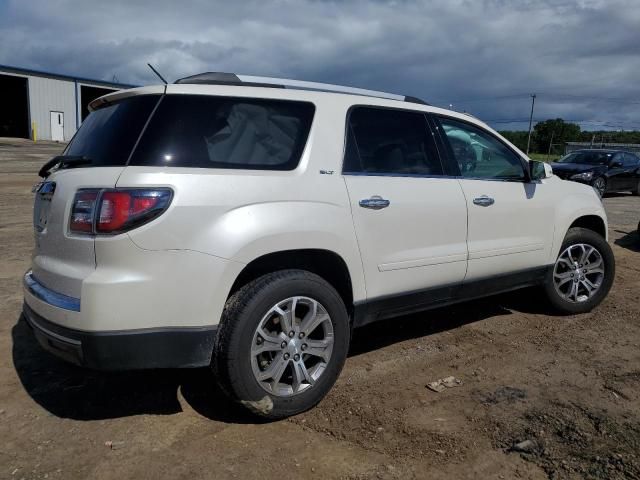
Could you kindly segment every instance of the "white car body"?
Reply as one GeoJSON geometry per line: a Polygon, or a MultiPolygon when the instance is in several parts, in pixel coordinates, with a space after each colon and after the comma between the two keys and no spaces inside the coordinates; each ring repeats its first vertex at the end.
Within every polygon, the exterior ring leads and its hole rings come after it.
{"type": "MultiPolygon", "coordinates": [[[[497,137],[527,162],[527,156],[481,121],[464,114],[415,103],[350,94],[247,86],[177,84],[139,88],[107,95],[93,106],[135,95],[192,95],[308,101],[316,107],[313,122],[298,167],[289,171],[209,169],[165,166],[122,166],[55,170],[47,180],[56,184],[46,228],[37,234],[30,282],[25,283],[24,298],[37,331],[49,339],[65,341],[65,330],[102,335],[157,331],[215,331],[232,288],[247,265],[275,252],[315,251],[332,253],[345,264],[349,277],[351,310],[355,309],[356,325],[421,308],[419,301],[405,308],[401,300],[376,309],[370,306],[406,294],[471,283],[478,286],[489,279],[503,277],[507,284],[495,289],[478,290],[476,296],[526,285],[530,281],[514,282],[520,273],[553,266],[567,229],[578,222],[593,223],[606,236],[606,215],[600,200],[591,187],[563,181],[554,176],[526,183],[445,176],[343,175],[346,124],[350,108],[362,105],[443,115],[472,124],[497,137]],[[169,207],[162,215],[138,228],[112,236],[80,236],[69,231],[69,217],[76,190],[86,188],[135,188],[144,187],[169,187],[174,193],[169,207]],[[380,210],[359,208],[359,201],[375,196],[390,200],[390,207],[380,210]],[[472,202],[485,194],[496,201],[489,209],[472,202]],[[64,308],[65,300],[78,307],[64,308]]],[[[211,359],[206,351],[196,361],[152,362],[147,366],[198,366],[211,359]]],[[[450,303],[453,299],[444,295],[432,304],[450,303]]],[[[90,367],[109,368],[113,365],[89,363],[90,367]]]]}

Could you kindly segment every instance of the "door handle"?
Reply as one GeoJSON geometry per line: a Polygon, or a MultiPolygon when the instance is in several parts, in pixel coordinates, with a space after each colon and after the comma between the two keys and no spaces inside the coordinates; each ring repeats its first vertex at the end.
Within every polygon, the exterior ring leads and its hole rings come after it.
{"type": "Polygon", "coordinates": [[[483,196],[478,197],[473,200],[473,204],[481,206],[486,207],[493,205],[495,203],[494,199],[485,195],[481,195],[483,196]]]}
{"type": "Polygon", "coordinates": [[[359,201],[359,206],[363,208],[367,208],[371,209],[378,210],[388,207],[390,205],[390,201],[383,198],[377,195],[375,195],[367,199],[363,199],[359,201]]]}

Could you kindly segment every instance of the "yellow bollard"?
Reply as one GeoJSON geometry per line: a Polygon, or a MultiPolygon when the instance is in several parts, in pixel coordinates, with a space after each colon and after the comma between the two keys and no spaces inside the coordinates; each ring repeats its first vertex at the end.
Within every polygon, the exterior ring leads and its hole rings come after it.
{"type": "Polygon", "coordinates": [[[32,122],[32,138],[33,142],[37,142],[37,126],[35,122],[32,122]]]}

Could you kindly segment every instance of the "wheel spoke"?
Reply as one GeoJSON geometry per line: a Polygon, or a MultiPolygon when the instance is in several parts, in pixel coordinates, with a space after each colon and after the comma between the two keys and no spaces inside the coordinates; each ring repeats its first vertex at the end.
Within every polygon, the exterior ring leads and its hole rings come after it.
{"type": "Polygon", "coordinates": [[[604,269],[600,268],[595,268],[591,269],[587,269],[587,271],[586,275],[599,274],[604,274],[604,269]]]}
{"type": "Polygon", "coordinates": [[[599,284],[598,283],[594,283],[589,279],[585,277],[585,278],[583,281],[583,283],[590,291],[591,292],[595,290],[599,287],[599,284]]]}
{"type": "Polygon", "coordinates": [[[598,257],[596,261],[585,264],[585,269],[587,269],[587,271],[591,271],[591,270],[600,268],[601,267],[603,262],[601,257],[598,256],[598,257]]]}
{"type": "Polygon", "coordinates": [[[591,282],[588,282],[584,280],[583,280],[579,283],[586,289],[587,293],[587,296],[590,297],[595,287],[591,282]]]}
{"type": "Polygon", "coordinates": [[[573,278],[569,277],[570,278],[566,278],[559,282],[556,282],[557,287],[560,287],[564,285],[569,282],[573,282],[573,278]]]}
{"type": "Polygon", "coordinates": [[[314,315],[305,317],[305,318],[301,325],[301,331],[305,333],[308,337],[316,328],[324,322],[330,319],[329,315],[326,313],[318,312],[314,315]]]}
{"type": "Polygon", "coordinates": [[[560,257],[559,259],[558,257],[557,263],[561,263],[566,265],[567,267],[572,268],[573,266],[573,262],[566,258],[562,257],[560,257]]]}
{"type": "Polygon", "coordinates": [[[282,349],[281,345],[283,340],[286,340],[286,336],[281,332],[278,336],[265,332],[263,328],[259,328],[257,333],[262,339],[262,344],[255,344],[252,348],[252,355],[258,355],[264,352],[273,351],[278,351],[282,349]]]}
{"type": "Polygon", "coordinates": [[[292,330],[293,322],[292,318],[293,316],[292,311],[290,308],[286,311],[285,311],[277,305],[273,310],[276,314],[277,313],[280,319],[281,327],[283,332],[287,333],[292,330]]]}
{"type": "Polygon", "coordinates": [[[309,310],[301,320],[300,326],[300,330],[308,335],[312,332],[308,330],[308,325],[317,317],[318,313],[318,303],[315,301],[313,301],[310,306],[309,310]]]}
{"type": "Polygon", "coordinates": [[[577,301],[578,286],[578,282],[573,282],[571,286],[570,290],[567,295],[567,298],[571,300],[572,296],[573,297],[573,301],[577,301]]]}
{"type": "Polygon", "coordinates": [[[582,245],[583,253],[580,258],[578,262],[582,265],[586,264],[588,259],[595,250],[595,248],[589,246],[588,249],[586,245],[582,245]]]}
{"type": "Polygon", "coordinates": [[[559,279],[563,279],[572,278],[573,272],[571,271],[566,271],[568,272],[558,273],[554,273],[554,277],[559,279]]]}
{"type": "Polygon", "coordinates": [[[267,368],[263,371],[258,374],[258,378],[262,381],[271,379],[273,380],[272,384],[275,386],[280,380],[286,368],[289,361],[284,359],[283,356],[277,356],[267,368]]]}
{"type": "Polygon", "coordinates": [[[313,380],[308,371],[303,361],[302,360],[297,362],[293,362],[293,380],[292,384],[293,392],[296,393],[300,388],[303,383],[313,384],[313,380]]]}
{"type": "Polygon", "coordinates": [[[290,314],[291,323],[290,326],[291,329],[295,326],[296,322],[296,315],[295,317],[298,301],[298,297],[294,297],[291,301],[291,305],[289,310],[290,314]]]}
{"type": "Polygon", "coordinates": [[[306,342],[307,348],[304,353],[321,358],[326,362],[330,354],[329,347],[331,346],[331,342],[327,339],[319,340],[314,340],[308,339],[306,342]]]}

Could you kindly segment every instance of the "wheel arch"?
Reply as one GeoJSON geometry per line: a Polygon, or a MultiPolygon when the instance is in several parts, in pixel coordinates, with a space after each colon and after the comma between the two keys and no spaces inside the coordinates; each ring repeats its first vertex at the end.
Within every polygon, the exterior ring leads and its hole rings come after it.
{"type": "Polygon", "coordinates": [[[338,254],[329,250],[313,248],[303,249],[283,250],[262,255],[249,262],[237,276],[228,295],[233,295],[236,291],[249,282],[265,274],[286,269],[299,269],[309,271],[321,277],[333,286],[341,296],[350,314],[352,313],[354,301],[354,292],[351,273],[344,259],[338,254]]]}
{"type": "Polygon", "coordinates": [[[549,263],[555,263],[557,257],[560,252],[560,248],[569,229],[576,227],[585,228],[594,232],[608,241],[607,218],[606,213],[602,204],[597,195],[591,188],[577,183],[576,187],[583,191],[578,194],[573,194],[569,191],[564,193],[564,198],[557,205],[555,212],[555,217],[554,238],[549,263]],[[588,188],[590,191],[586,194],[588,188]]]}
{"type": "Polygon", "coordinates": [[[567,230],[578,227],[587,229],[593,231],[601,236],[607,240],[607,228],[606,223],[603,218],[597,215],[584,215],[575,219],[571,224],[567,230]]]}

